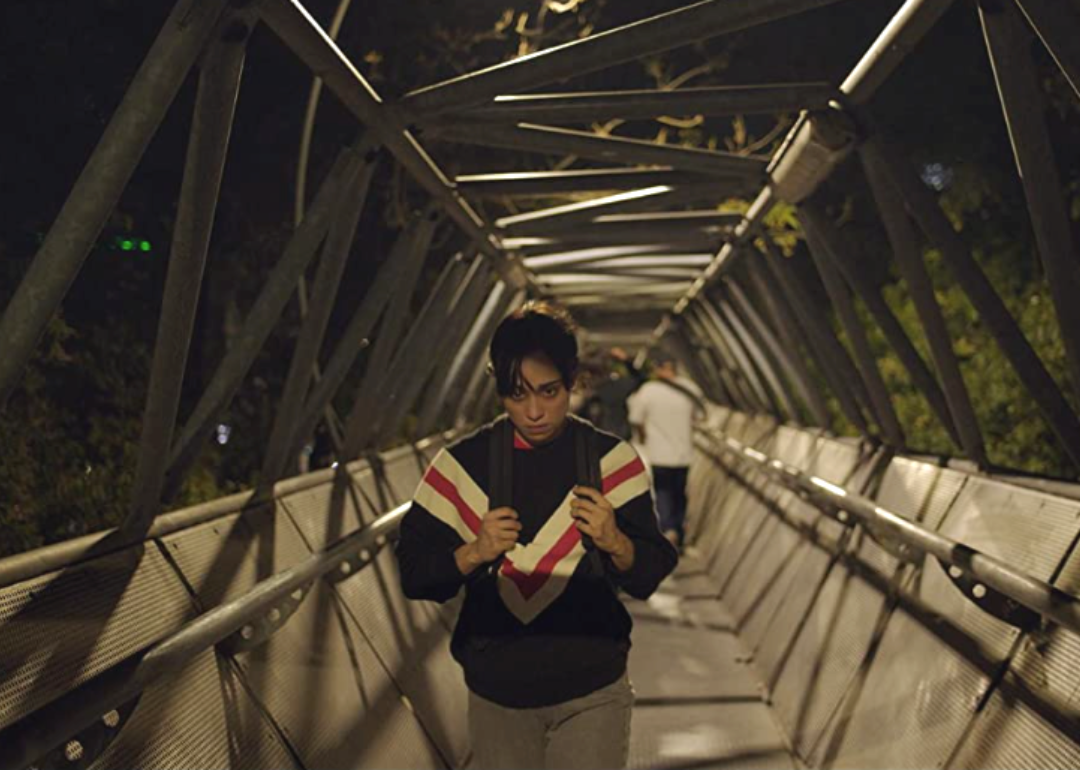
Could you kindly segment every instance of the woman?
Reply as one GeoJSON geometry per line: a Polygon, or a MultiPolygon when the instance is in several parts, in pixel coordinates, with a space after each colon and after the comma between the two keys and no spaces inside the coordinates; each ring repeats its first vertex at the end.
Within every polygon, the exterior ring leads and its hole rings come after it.
{"type": "Polygon", "coordinates": [[[441,452],[431,464],[402,523],[397,552],[404,592],[409,598],[446,602],[464,587],[466,594],[450,647],[462,667],[470,693],[469,724],[476,764],[480,768],[615,768],[626,766],[633,695],[626,671],[632,621],[615,593],[620,588],[637,599],[646,599],[675,567],[678,554],[659,531],[644,464],[629,444],[569,415],[569,400],[579,369],[573,322],[566,312],[543,303],[529,303],[502,321],[490,345],[490,361],[505,416],[441,452]],[[511,506],[490,506],[493,434],[506,419],[513,427],[511,506]],[[601,489],[578,485],[578,452],[584,438],[592,443],[600,460],[601,489]]]}

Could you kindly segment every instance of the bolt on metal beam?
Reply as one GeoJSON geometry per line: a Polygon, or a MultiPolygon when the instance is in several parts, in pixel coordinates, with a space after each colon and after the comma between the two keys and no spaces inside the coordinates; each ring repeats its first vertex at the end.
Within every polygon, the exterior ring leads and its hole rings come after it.
{"type": "MultiPolygon", "coordinates": [[[[1080,399],[1080,301],[1080,256],[1072,231],[1072,225],[1062,192],[1063,188],[1045,118],[1045,102],[1031,52],[1032,35],[1014,8],[1004,1],[995,9],[983,1],[978,8],[1018,171],[1028,204],[1029,213],[1056,314],[1074,394],[1080,399]]],[[[1073,48],[1080,44],[1078,39],[1073,41],[1073,48]]]]}
{"type": "Polygon", "coordinates": [[[224,22],[202,62],[176,219],[174,226],[162,307],[158,325],[130,507],[121,528],[124,538],[132,542],[142,539],[160,508],[164,481],[202,281],[244,64],[247,38],[234,35],[241,19],[231,14],[223,17],[224,22]]]}
{"type": "Polygon", "coordinates": [[[944,317],[924,262],[913,225],[908,217],[902,200],[881,166],[874,148],[876,140],[872,138],[859,148],[860,159],[888,237],[899,271],[907,286],[923,328],[952,419],[959,435],[959,443],[968,457],[983,467],[988,465],[984,442],[972,404],[958,364],[944,317]]]}
{"type": "Polygon", "coordinates": [[[120,103],[19,286],[0,318],[0,411],[4,407],[47,324],[58,309],[181,86],[217,24],[227,4],[226,0],[209,0],[194,4],[182,0],[174,7],[120,103]]]}
{"type": "Polygon", "coordinates": [[[402,102],[405,108],[418,114],[433,114],[479,105],[501,94],[520,93],[580,75],[636,60],[700,40],[745,29],[831,4],[834,0],[705,0],[686,7],[577,40],[410,92],[402,102]]]}

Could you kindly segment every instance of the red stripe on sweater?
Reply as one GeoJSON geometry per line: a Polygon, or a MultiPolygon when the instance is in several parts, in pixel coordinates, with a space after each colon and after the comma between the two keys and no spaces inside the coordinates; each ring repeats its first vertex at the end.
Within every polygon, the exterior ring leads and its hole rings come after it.
{"type": "Polygon", "coordinates": [[[462,520],[474,534],[478,533],[482,523],[481,518],[464,500],[454,484],[436,469],[432,466],[424,477],[425,482],[454,506],[462,520]]]}
{"type": "Polygon", "coordinates": [[[547,582],[557,564],[570,553],[581,539],[580,533],[575,524],[571,525],[550,550],[541,559],[532,573],[527,575],[517,569],[509,558],[504,559],[501,571],[504,575],[514,581],[523,597],[528,600],[547,582]]]}
{"type": "Polygon", "coordinates": [[[607,494],[625,482],[646,471],[643,461],[637,456],[633,460],[617,470],[613,472],[603,479],[602,488],[603,494],[607,494]]]}

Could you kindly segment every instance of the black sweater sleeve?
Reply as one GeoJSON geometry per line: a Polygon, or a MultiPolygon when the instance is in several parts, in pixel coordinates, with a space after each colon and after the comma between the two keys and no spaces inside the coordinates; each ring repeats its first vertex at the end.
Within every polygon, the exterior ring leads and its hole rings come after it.
{"type": "Polygon", "coordinates": [[[659,585],[674,569],[678,560],[678,554],[675,548],[660,532],[651,492],[646,492],[627,502],[616,510],[618,526],[633,543],[635,552],[633,565],[627,572],[618,571],[608,559],[608,571],[614,583],[635,599],[644,600],[653,594],[659,585]]]}
{"type": "Polygon", "coordinates": [[[456,596],[466,579],[457,566],[455,552],[464,542],[454,530],[439,520],[421,505],[414,501],[402,520],[396,552],[403,592],[410,599],[435,601],[441,603],[448,601],[456,596]]]}

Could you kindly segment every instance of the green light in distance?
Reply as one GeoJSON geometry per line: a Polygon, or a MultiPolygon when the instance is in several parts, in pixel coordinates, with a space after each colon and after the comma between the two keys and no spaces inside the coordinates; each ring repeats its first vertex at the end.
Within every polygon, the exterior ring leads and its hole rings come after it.
{"type": "Polygon", "coordinates": [[[150,252],[152,248],[150,242],[145,240],[141,240],[139,244],[140,250],[144,252],[150,252]]]}
{"type": "Polygon", "coordinates": [[[121,249],[125,251],[129,251],[134,248],[134,244],[132,240],[128,239],[123,239],[120,243],[121,249]]]}

